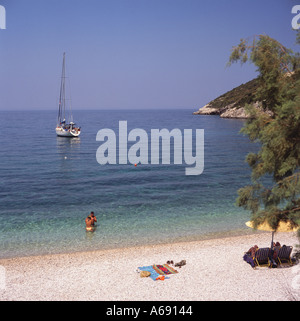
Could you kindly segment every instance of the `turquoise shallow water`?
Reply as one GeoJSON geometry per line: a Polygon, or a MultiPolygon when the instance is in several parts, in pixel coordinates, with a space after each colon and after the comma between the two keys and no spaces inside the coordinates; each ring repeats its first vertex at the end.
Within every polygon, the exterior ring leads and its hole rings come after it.
{"type": "Polygon", "coordinates": [[[234,205],[238,188],[250,182],[250,171],[244,160],[247,153],[258,148],[238,133],[243,125],[243,120],[222,119],[217,116],[194,116],[191,110],[121,110],[117,111],[74,111],[74,118],[82,126],[82,134],[79,139],[60,138],[55,135],[56,111],[0,112],[1,143],[0,166],[0,257],[8,257],[79,251],[192,240],[238,234],[249,233],[244,224],[249,218],[249,213],[234,205]],[[102,128],[109,128],[118,133],[119,120],[127,120],[129,131],[134,128],[142,128],[148,132],[153,128],[182,129],[204,129],[205,137],[205,161],[203,174],[196,176],[185,176],[186,164],[178,165],[111,165],[99,165],[96,159],[96,152],[101,143],[96,141],[96,133],[102,128]],[[95,233],[86,233],[84,219],[93,209],[99,222],[95,233]],[[22,127],[22,135],[18,132],[22,127]]]}

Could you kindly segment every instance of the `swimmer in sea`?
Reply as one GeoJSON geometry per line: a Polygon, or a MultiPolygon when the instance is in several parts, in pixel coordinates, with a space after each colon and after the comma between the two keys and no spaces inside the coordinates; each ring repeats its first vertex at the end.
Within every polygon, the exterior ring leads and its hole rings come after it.
{"type": "Polygon", "coordinates": [[[94,230],[94,229],[92,225],[93,221],[91,217],[92,216],[88,216],[85,220],[86,226],[86,231],[89,231],[93,232],[94,230]]]}
{"type": "Polygon", "coordinates": [[[95,217],[93,210],[90,214],[91,220],[92,220],[92,224],[90,225],[94,226],[95,224],[93,223],[97,222],[97,220],[96,215],[95,217]]]}

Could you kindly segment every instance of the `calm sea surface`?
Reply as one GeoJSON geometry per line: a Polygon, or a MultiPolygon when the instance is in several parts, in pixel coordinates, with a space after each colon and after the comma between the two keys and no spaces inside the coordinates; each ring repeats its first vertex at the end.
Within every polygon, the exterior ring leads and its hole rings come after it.
{"type": "Polygon", "coordinates": [[[250,232],[244,223],[249,219],[249,213],[235,206],[236,193],[237,189],[250,182],[250,170],[244,160],[247,153],[258,149],[239,133],[243,124],[243,120],[222,119],[217,116],[192,116],[192,110],[117,110],[113,111],[73,111],[74,118],[83,129],[80,138],[58,138],[55,133],[56,119],[56,111],[48,111],[0,112],[0,258],[112,248],[149,244],[153,244],[195,240],[230,235],[245,234],[250,232]],[[96,159],[96,152],[101,143],[96,141],[96,133],[103,128],[111,128],[118,134],[119,120],[127,120],[128,132],[134,128],[143,128],[150,134],[151,129],[185,129],[204,129],[205,137],[205,161],[203,174],[196,176],[185,176],[186,164],[178,165],[106,165],[99,165],[96,159]],[[98,225],[95,233],[86,233],[84,219],[93,210],[98,219],[98,225]]]}

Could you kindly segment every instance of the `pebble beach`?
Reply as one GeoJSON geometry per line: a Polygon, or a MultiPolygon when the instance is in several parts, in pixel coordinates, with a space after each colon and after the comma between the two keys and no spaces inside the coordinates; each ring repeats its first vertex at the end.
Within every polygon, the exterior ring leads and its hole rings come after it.
{"type": "MultiPolygon", "coordinates": [[[[75,301],[79,300],[122,301],[275,301],[300,301],[300,266],[296,265],[270,269],[266,267],[258,267],[255,271],[243,259],[243,253],[256,243],[260,247],[270,247],[271,234],[264,232],[255,232],[250,235],[239,236],[191,242],[120,249],[91,251],[77,253],[10,258],[0,260],[0,301],[75,301]],[[169,279],[154,281],[149,277],[141,278],[137,271],[138,267],[156,264],[165,264],[169,259],[178,262],[182,259],[186,260],[186,265],[176,269],[179,273],[171,275],[169,279]]],[[[294,246],[293,252],[298,241],[295,233],[276,233],[274,239],[282,244],[294,246]]]]}

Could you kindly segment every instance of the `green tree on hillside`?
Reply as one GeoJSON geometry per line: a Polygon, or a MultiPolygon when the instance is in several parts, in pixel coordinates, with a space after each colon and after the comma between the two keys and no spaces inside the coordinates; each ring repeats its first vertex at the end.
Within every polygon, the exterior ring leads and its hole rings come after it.
{"type": "MultiPolygon", "coordinates": [[[[238,190],[237,205],[251,211],[255,227],[266,220],[276,230],[280,221],[290,221],[295,227],[300,225],[300,92],[300,55],[285,47],[277,41],[266,35],[260,35],[249,39],[242,39],[238,46],[233,47],[229,62],[229,64],[237,62],[245,63],[249,61],[257,67],[259,84],[256,94],[256,100],[262,102],[262,111],[249,105],[246,107],[251,117],[246,122],[242,130],[243,133],[248,135],[251,141],[260,143],[260,148],[258,152],[248,154],[246,159],[252,171],[252,184],[238,190]],[[266,183],[265,176],[272,176],[272,184],[266,183]]],[[[300,32],[298,32],[296,42],[300,45],[300,32]]]]}

